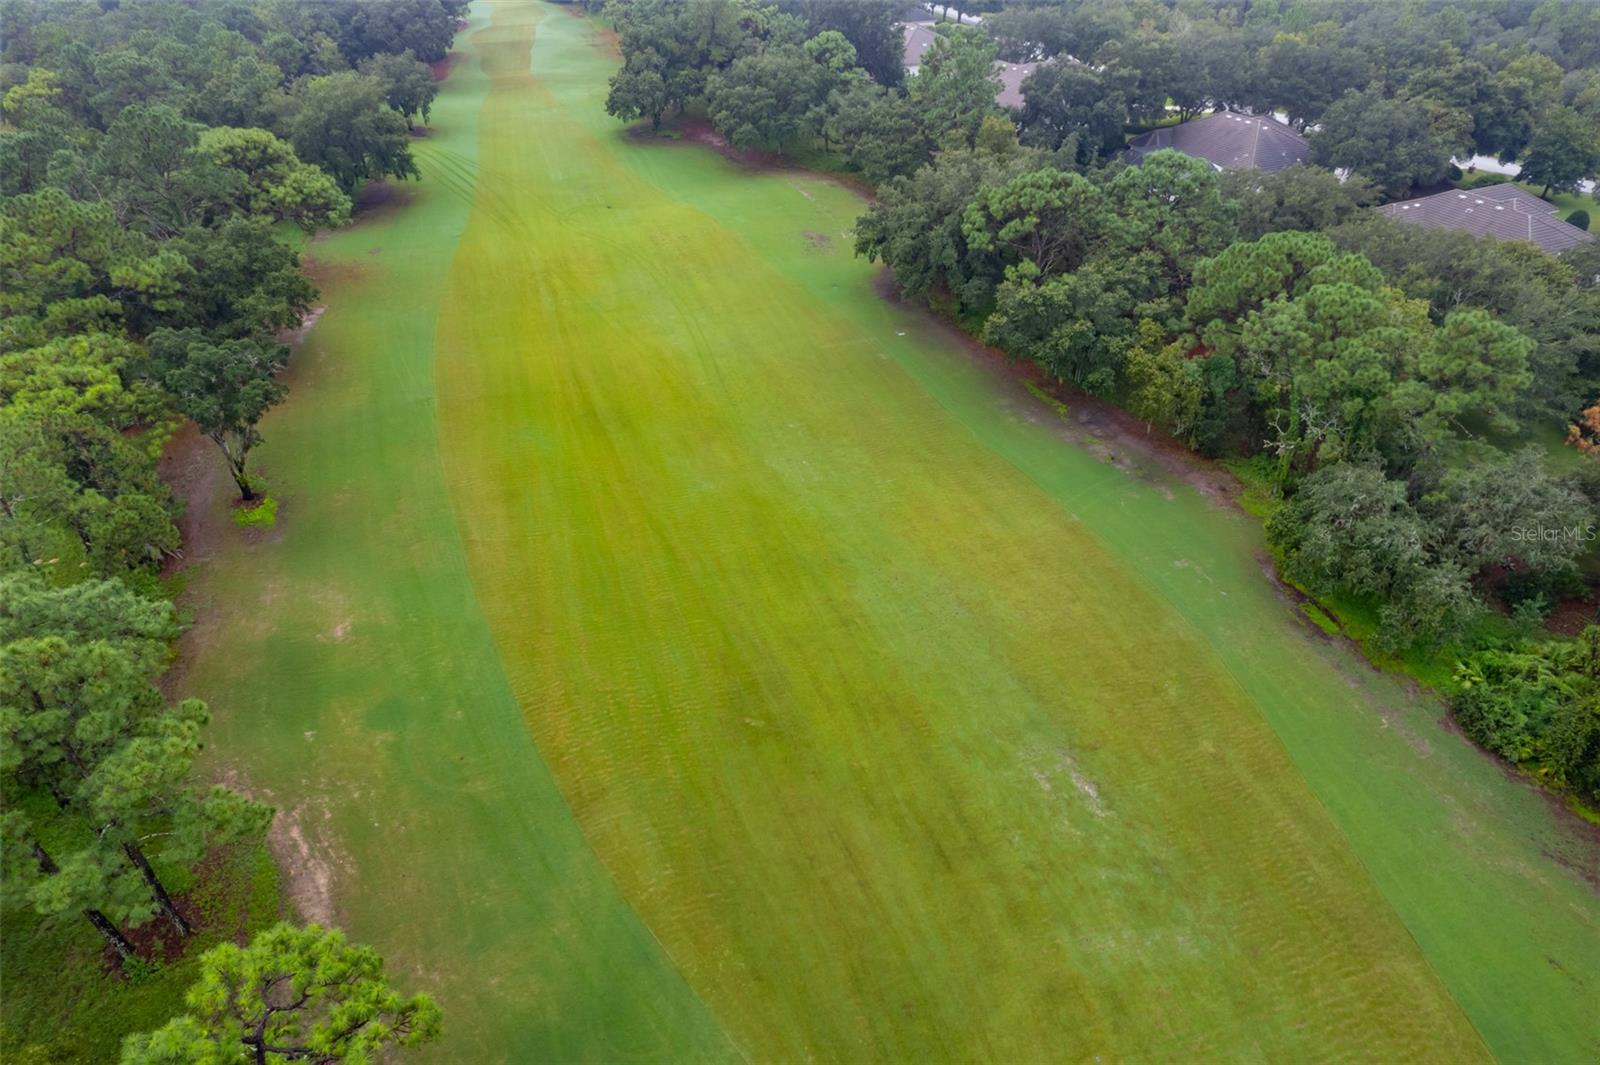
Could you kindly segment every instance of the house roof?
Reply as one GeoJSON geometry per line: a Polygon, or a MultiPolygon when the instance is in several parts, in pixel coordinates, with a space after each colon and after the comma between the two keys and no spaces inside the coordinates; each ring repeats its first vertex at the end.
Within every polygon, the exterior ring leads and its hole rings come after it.
{"type": "Polygon", "coordinates": [[[1425,197],[1388,204],[1378,208],[1385,215],[1404,221],[1436,228],[1463,230],[1482,237],[1530,241],[1551,254],[1558,254],[1595,238],[1591,234],[1560,219],[1554,206],[1515,185],[1506,183],[1466,191],[1449,190],[1425,197]]]}
{"type": "MultiPolygon", "coordinates": [[[[996,103],[1002,107],[1020,108],[1023,103],[1021,84],[1036,67],[1038,63],[1009,63],[996,61],[993,68],[1001,83],[1001,87],[996,95],[996,103]]],[[[922,63],[923,55],[936,39],[935,31],[928,25],[905,24],[902,28],[905,42],[903,63],[909,73],[915,73],[922,63]]]]}
{"type": "Polygon", "coordinates": [[[914,71],[920,66],[923,54],[934,42],[936,35],[932,27],[927,24],[903,24],[904,46],[903,64],[908,70],[914,71]]]}
{"type": "Polygon", "coordinates": [[[1211,163],[1219,169],[1257,169],[1271,173],[1310,158],[1310,148],[1305,138],[1288,126],[1272,118],[1224,111],[1175,125],[1158,128],[1134,138],[1129,147],[1137,159],[1155,150],[1170,148],[1211,163]]]}
{"type": "Polygon", "coordinates": [[[1011,108],[1022,108],[1024,101],[1021,83],[1040,65],[1036,62],[1018,63],[1008,63],[997,60],[995,70],[1001,82],[1001,90],[996,96],[996,103],[1001,106],[1011,108]]]}

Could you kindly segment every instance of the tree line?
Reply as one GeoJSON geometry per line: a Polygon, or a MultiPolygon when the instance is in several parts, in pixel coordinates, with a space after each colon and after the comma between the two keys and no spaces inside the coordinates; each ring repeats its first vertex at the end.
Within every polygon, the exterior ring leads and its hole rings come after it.
{"type": "Polygon", "coordinates": [[[1549,190],[1570,190],[1600,171],[1600,9],[1581,3],[1509,4],[1315,0],[1286,5],[1198,0],[1068,0],[1005,4],[979,27],[941,24],[914,77],[904,75],[899,22],[905,6],[888,0],[841,4],[810,0],[612,0],[604,9],[618,29],[624,64],[612,81],[606,108],[622,119],[648,118],[656,129],[670,115],[701,112],[737,147],[791,152],[821,145],[874,182],[913,172],[943,148],[973,147],[987,120],[991,138],[1013,127],[1025,145],[1062,153],[1083,166],[1105,161],[1125,150],[1127,133],[1227,107],[1280,114],[1309,137],[1319,164],[1356,172],[1389,198],[1445,179],[1455,158],[1478,154],[1522,162],[1523,178],[1549,190]],[[996,105],[995,59],[1040,63],[1022,84],[1023,105],[1009,111],[996,105]]]}
{"type": "Polygon", "coordinates": [[[604,9],[618,29],[624,64],[611,81],[606,110],[624,120],[648,119],[655,129],[669,116],[701,112],[737,147],[789,152],[819,144],[876,182],[917,169],[940,147],[971,147],[987,122],[990,135],[1009,136],[1011,128],[994,102],[996,43],[979,29],[955,26],[939,36],[923,58],[918,75],[906,82],[899,19],[905,6],[892,0],[865,0],[844,4],[815,0],[780,0],[775,5],[749,0],[615,0],[604,9]]]}
{"type": "Polygon", "coordinates": [[[1445,3],[1438,0],[1301,0],[1297,2],[1053,0],[1010,4],[984,21],[1006,59],[1047,61],[1030,79],[1020,120],[1026,141],[1055,149],[1064,136],[1076,134],[1080,153],[1120,151],[1120,127],[1189,118],[1221,106],[1282,115],[1309,136],[1318,163],[1361,173],[1392,198],[1445,179],[1453,157],[1485,156],[1521,161],[1523,178],[1551,189],[1571,189],[1600,170],[1600,9],[1585,3],[1506,4],[1491,0],[1445,3]]]}
{"type": "MultiPolygon", "coordinates": [[[[181,944],[197,930],[167,885],[217,846],[262,838],[273,811],[234,789],[199,786],[192,774],[210,712],[199,700],[165,698],[158,687],[182,624],[160,581],[160,567],[180,551],[176,503],[157,473],[157,459],[173,428],[188,419],[218,447],[246,505],[263,493],[247,462],[263,415],[283,397],[284,331],[300,325],[316,295],[283,228],[311,231],[346,223],[363,185],[418,176],[410,151],[412,122],[426,120],[438,86],[430,65],[446,57],[463,0],[135,2],[109,4],[5,0],[0,7],[0,646],[0,834],[8,903],[91,924],[111,956],[131,965],[137,953],[128,931],[158,921],[181,944]]],[[[365,1060],[384,1046],[432,1039],[439,1012],[425,996],[402,997],[388,986],[376,955],[325,929],[279,926],[242,949],[227,943],[206,955],[183,1017],[126,1045],[125,1061],[365,1060]]]]}

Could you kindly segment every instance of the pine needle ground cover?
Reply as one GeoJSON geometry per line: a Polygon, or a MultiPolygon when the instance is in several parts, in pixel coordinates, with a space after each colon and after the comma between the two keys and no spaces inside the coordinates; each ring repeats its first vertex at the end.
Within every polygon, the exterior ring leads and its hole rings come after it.
{"type": "Polygon", "coordinates": [[[295,397],[267,423],[262,462],[283,501],[273,535],[228,546],[204,571],[191,688],[227,707],[213,745],[255,788],[280,797],[315,898],[439,999],[448,1019],[440,1060],[801,1060],[1319,1059],[1590,1060],[1600,1045],[1595,847],[1440,724],[1441,708],[1376,675],[1297,620],[1262,573],[1250,524],[1135,459],[1063,441],[1061,419],[1017,385],[975,363],[936,326],[877,297],[872,268],[850,255],[856,195],[803,172],[753,172],[698,146],[627,136],[600,107],[615,58],[591,24],[552,6],[511,0],[477,6],[404,203],[312,247],[329,308],[300,353],[295,397]]]}

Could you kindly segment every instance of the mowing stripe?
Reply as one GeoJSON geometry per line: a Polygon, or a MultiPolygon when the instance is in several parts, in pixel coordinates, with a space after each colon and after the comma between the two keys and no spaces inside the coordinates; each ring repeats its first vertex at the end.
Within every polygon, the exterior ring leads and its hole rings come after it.
{"type": "MultiPolygon", "coordinates": [[[[736,1039],[758,1059],[1168,1057],[1473,1059],[1485,1050],[1253,705],[1186,620],[1034,482],[949,415],[871,335],[831,302],[871,302],[870,290],[837,289],[866,275],[831,235],[848,226],[845,201],[784,177],[752,178],[693,152],[630,146],[596,117],[608,67],[583,22],[552,13],[533,42],[531,78],[520,47],[485,56],[495,85],[483,112],[481,196],[459,250],[440,322],[438,368],[443,453],[471,569],[513,687],[569,803],[617,882],[736,1039]],[[814,261],[812,284],[754,251],[745,227],[780,226],[814,261]]],[[[508,32],[522,20],[520,4],[495,7],[508,32]]]]}
{"type": "MultiPolygon", "coordinates": [[[[424,180],[398,189],[399,204],[316,243],[310,251],[329,309],[296,356],[292,397],[266,423],[260,466],[281,502],[280,528],[259,543],[232,543],[196,574],[193,596],[199,618],[186,685],[218,709],[212,755],[275,802],[287,856],[315,917],[332,917],[383,952],[402,986],[433,991],[445,1012],[446,1037],[422,1057],[440,1061],[738,1061],[738,1053],[619,895],[580,833],[530,739],[472,592],[441,476],[433,393],[433,335],[449,265],[479,188],[478,116],[489,87],[478,56],[498,34],[481,10],[457,43],[463,51],[435,106],[433,134],[414,145],[424,180]]],[[[210,501],[226,528],[226,493],[210,501]]]]}

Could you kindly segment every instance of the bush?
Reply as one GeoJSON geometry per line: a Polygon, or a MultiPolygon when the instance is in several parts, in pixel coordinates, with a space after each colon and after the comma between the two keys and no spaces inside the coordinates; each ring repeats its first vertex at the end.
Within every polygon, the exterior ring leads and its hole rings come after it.
{"type": "Polygon", "coordinates": [[[1472,738],[1512,761],[1528,765],[1547,778],[1574,789],[1591,802],[1600,797],[1600,627],[1591,626],[1575,641],[1556,640],[1529,643],[1510,649],[1485,649],[1470,656],[1458,667],[1453,708],[1457,721],[1472,738]]]}
{"type": "Polygon", "coordinates": [[[1570,224],[1580,229],[1588,231],[1590,223],[1590,217],[1587,211],[1583,209],[1577,209],[1567,216],[1566,221],[1570,224]]]}
{"type": "Polygon", "coordinates": [[[272,528],[276,520],[277,502],[274,497],[266,496],[256,506],[236,508],[233,512],[233,521],[239,528],[272,528]]]}

